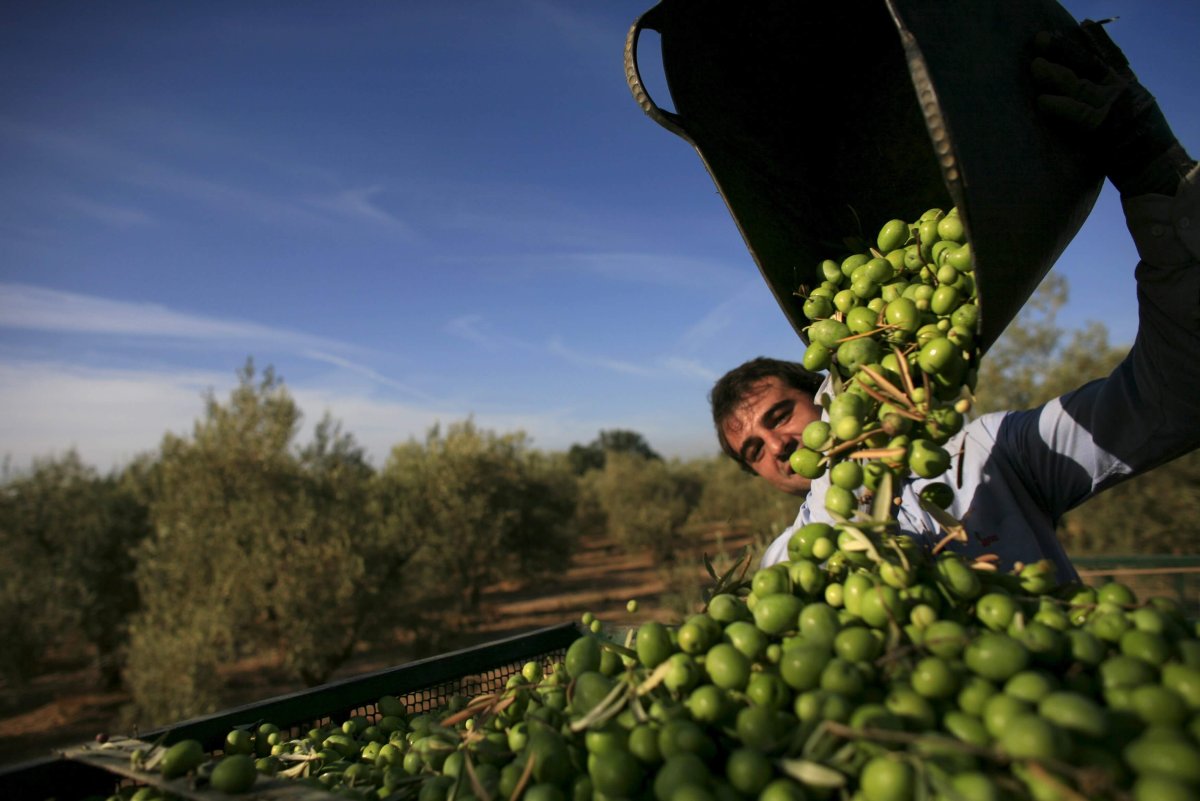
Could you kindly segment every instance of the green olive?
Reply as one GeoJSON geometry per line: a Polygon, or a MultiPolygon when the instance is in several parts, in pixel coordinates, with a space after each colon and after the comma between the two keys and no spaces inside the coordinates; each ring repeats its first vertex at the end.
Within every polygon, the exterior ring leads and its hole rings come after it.
{"type": "Polygon", "coordinates": [[[944,483],[938,482],[925,485],[918,494],[921,499],[938,507],[945,509],[949,507],[953,502],[955,495],[951,487],[944,483]]]}
{"type": "Polygon", "coordinates": [[[908,222],[900,219],[893,219],[884,224],[877,237],[877,245],[879,250],[885,253],[902,247],[908,242],[910,235],[908,222]]]}
{"type": "Polygon", "coordinates": [[[969,331],[974,331],[978,330],[979,317],[979,311],[978,306],[974,303],[963,303],[951,313],[951,321],[953,325],[963,328],[969,331]]]}
{"type": "Polygon", "coordinates": [[[961,273],[971,272],[974,269],[971,246],[967,243],[955,248],[948,249],[945,255],[945,262],[954,267],[961,273]]]}
{"type": "Polygon", "coordinates": [[[845,321],[851,332],[855,334],[864,334],[873,331],[877,326],[877,313],[873,311],[867,306],[861,306],[851,310],[846,316],[845,321]]]}
{"type": "Polygon", "coordinates": [[[834,309],[832,301],[828,298],[821,296],[810,296],[805,302],[803,306],[803,312],[806,318],[814,321],[832,316],[834,309]]]}
{"type": "Polygon", "coordinates": [[[936,337],[923,345],[919,354],[918,363],[923,371],[932,375],[951,375],[960,370],[963,364],[961,349],[945,337],[936,337]]]}
{"type": "Polygon", "coordinates": [[[827,488],[825,499],[825,506],[828,511],[843,518],[850,518],[857,504],[857,500],[852,492],[842,487],[834,485],[827,488]]]}
{"type": "Polygon", "coordinates": [[[878,362],[882,355],[881,345],[872,338],[863,338],[847,340],[837,347],[836,359],[847,375],[853,375],[863,364],[873,364],[878,362]]]}
{"type": "Polygon", "coordinates": [[[831,424],[822,420],[814,420],[807,425],[802,433],[802,442],[805,447],[815,451],[821,451],[830,446],[832,433],[831,424]]]}
{"type": "Polygon", "coordinates": [[[877,284],[882,284],[892,279],[895,274],[895,270],[891,262],[884,258],[873,258],[863,266],[864,274],[877,284]]]}
{"type": "Polygon", "coordinates": [[[946,217],[939,221],[937,227],[939,236],[944,240],[949,240],[960,243],[965,241],[965,229],[959,216],[955,215],[946,217]]]}
{"type": "Polygon", "coordinates": [[[861,301],[868,300],[878,295],[880,291],[880,283],[868,275],[864,274],[852,280],[850,288],[853,294],[861,301]]]}
{"type": "Polygon", "coordinates": [[[816,451],[801,447],[792,452],[789,458],[789,465],[795,473],[809,479],[815,479],[824,474],[826,467],[822,461],[823,455],[816,451]]]}
{"type": "Polygon", "coordinates": [[[910,333],[915,333],[920,325],[920,317],[914,301],[909,298],[900,297],[890,302],[885,309],[885,320],[888,325],[897,326],[900,330],[910,333]]]}
{"type": "Polygon", "coordinates": [[[832,361],[832,353],[830,349],[819,342],[812,341],[806,349],[802,359],[803,366],[808,370],[816,372],[828,369],[832,361]]]}
{"type": "Polygon", "coordinates": [[[830,480],[836,486],[852,491],[856,490],[863,485],[863,470],[860,464],[851,460],[843,460],[834,465],[830,471],[830,480]]]}
{"type": "Polygon", "coordinates": [[[831,350],[835,349],[839,341],[851,335],[851,331],[843,322],[832,319],[824,319],[813,323],[808,329],[810,341],[818,343],[831,350]]]}
{"type": "Polygon", "coordinates": [[[947,284],[942,284],[933,293],[930,300],[930,308],[935,314],[942,315],[947,315],[954,311],[959,305],[960,301],[959,291],[952,285],[947,284]]]}
{"type": "Polygon", "coordinates": [[[856,253],[845,258],[840,265],[840,271],[845,278],[849,278],[853,273],[855,269],[869,261],[872,256],[868,253],[856,253]]]}
{"type": "Polygon", "coordinates": [[[933,478],[942,474],[950,467],[950,455],[944,448],[927,439],[914,439],[911,443],[908,465],[912,472],[924,478],[933,478]]]}
{"type": "Polygon", "coordinates": [[[850,288],[840,290],[836,293],[833,299],[835,308],[840,312],[845,313],[856,306],[861,305],[859,298],[850,288]]]}

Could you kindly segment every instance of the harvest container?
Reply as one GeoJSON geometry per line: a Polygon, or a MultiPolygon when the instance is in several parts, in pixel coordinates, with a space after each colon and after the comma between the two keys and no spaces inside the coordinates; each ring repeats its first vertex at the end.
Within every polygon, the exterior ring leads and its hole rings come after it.
{"type": "MultiPolygon", "coordinates": [[[[292,737],[331,720],[342,720],[356,715],[377,721],[376,700],[385,695],[399,696],[413,713],[439,708],[454,694],[472,695],[503,689],[506,681],[528,661],[556,662],[562,658],[567,647],[580,635],[580,629],[571,622],[388,669],[245,705],[139,734],[140,740],[170,744],[187,738],[199,740],[209,753],[219,750],[233,727],[261,722],[273,722],[292,737]]],[[[108,796],[119,785],[121,777],[93,765],[59,756],[51,756],[0,769],[0,799],[7,801],[75,801],[91,795],[108,796]]]]}
{"type": "Polygon", "coordinates": [[[1112,44],[1094,22],[1081,26],[1053,0],[976,0],[966,4],[939,0],[848,0],[836,3],[803,3],[792,0],[663,0],[633,22],[625,47],[626,78],[637,102],[652,119],[693,145],[719,190],[765,280],[794,330],[804,339],[799,285],[815,286],[818,262],[844,252],[843,236],[860,234],[872,244],[881,224],[895,217],[914,219],[927,208],[957,205],[973,248],[981,315],[981,344],[986,350],[1014,317],[1089,215],[1104,178],[1037,114],[1030,70],[1034,36],[1039,30],[1072,32],[1099,47],[1112,44]],[[674,111],[664,110],[648,93],[638,65],[638,40],[645,29],[659,33],[663,69],[674,111]]]}

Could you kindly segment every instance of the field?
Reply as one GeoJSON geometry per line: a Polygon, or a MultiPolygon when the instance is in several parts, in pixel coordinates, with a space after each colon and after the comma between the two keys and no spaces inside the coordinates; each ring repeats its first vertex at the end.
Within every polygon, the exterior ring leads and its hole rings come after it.
{"type": "MultiPolygon", "coordinates": [[[[605,621],[625,624],[650,619],[675,621],[691,597],[693,604],[708,581],[701,555],[736,550],[744,544],[744,538],[722,539],[716,531],[699,538],[695,552],[681,557],[674,566],[657,565],[648,553],[628,554],[608,538],[584,539],[566,569],[530,588],[499,583],[487,589],[478,618],[462,622],[436,646],[398,634],[389,648],[359,651],[334,677],[343,678],[400,664],[427,655],[444,652],[572,620],[589,610],[605,621]],[[639,611],[631,616],[624,607],[629,599],[639,599],[639,611]]],[[[128,697],[122,692],[105,692],[96,688],[87,653],[58,653],[51,670],[20,689],[0,685],[0,766],[45,755],[53,749],[85,741],[102,732],[116,732],[115,723],[128,697]]],[[[281,681],[268,663],[247,660],[232,667],[227,675],[228,707],[304,688],[281,681]]]]}

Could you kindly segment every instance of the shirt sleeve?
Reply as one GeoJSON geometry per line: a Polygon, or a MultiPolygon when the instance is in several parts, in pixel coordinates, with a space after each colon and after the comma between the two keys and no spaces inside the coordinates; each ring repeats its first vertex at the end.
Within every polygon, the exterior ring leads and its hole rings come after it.
{"type": "Polygon", "coordinates": [[[1194,169],[1174,197],[1151,195],[1124,200],[1127,222],[1141,258],[1136,270],[1139,317],[1138,335],[1128,355],[1109,377],[1089,383],[1036,409],[1007,416],[997,447],[1016,455],[1029,490],[1053,520],[1098,492],[1200,447],[1200,230],[1200,186],[1194,169]]]}

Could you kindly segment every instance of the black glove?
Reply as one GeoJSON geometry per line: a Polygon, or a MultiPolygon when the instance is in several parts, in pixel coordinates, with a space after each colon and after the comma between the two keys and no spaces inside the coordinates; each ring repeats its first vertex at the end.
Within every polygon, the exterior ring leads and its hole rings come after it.
{"type": "Polygon", "coordinates": [[[1041,55],[1031,62],[1034,80],[1044,93],[1037,98],[1038,108],[1074,133],[1081,145],[1124,197],[1152,193],[1174,195],[1180,180],[1194,164],[1174,136],[1154,97],[1139,83],[1120,50],[1097,23],[1085,20],[1072,36],[1040,32],[1034,42],[1041,55]]]}

